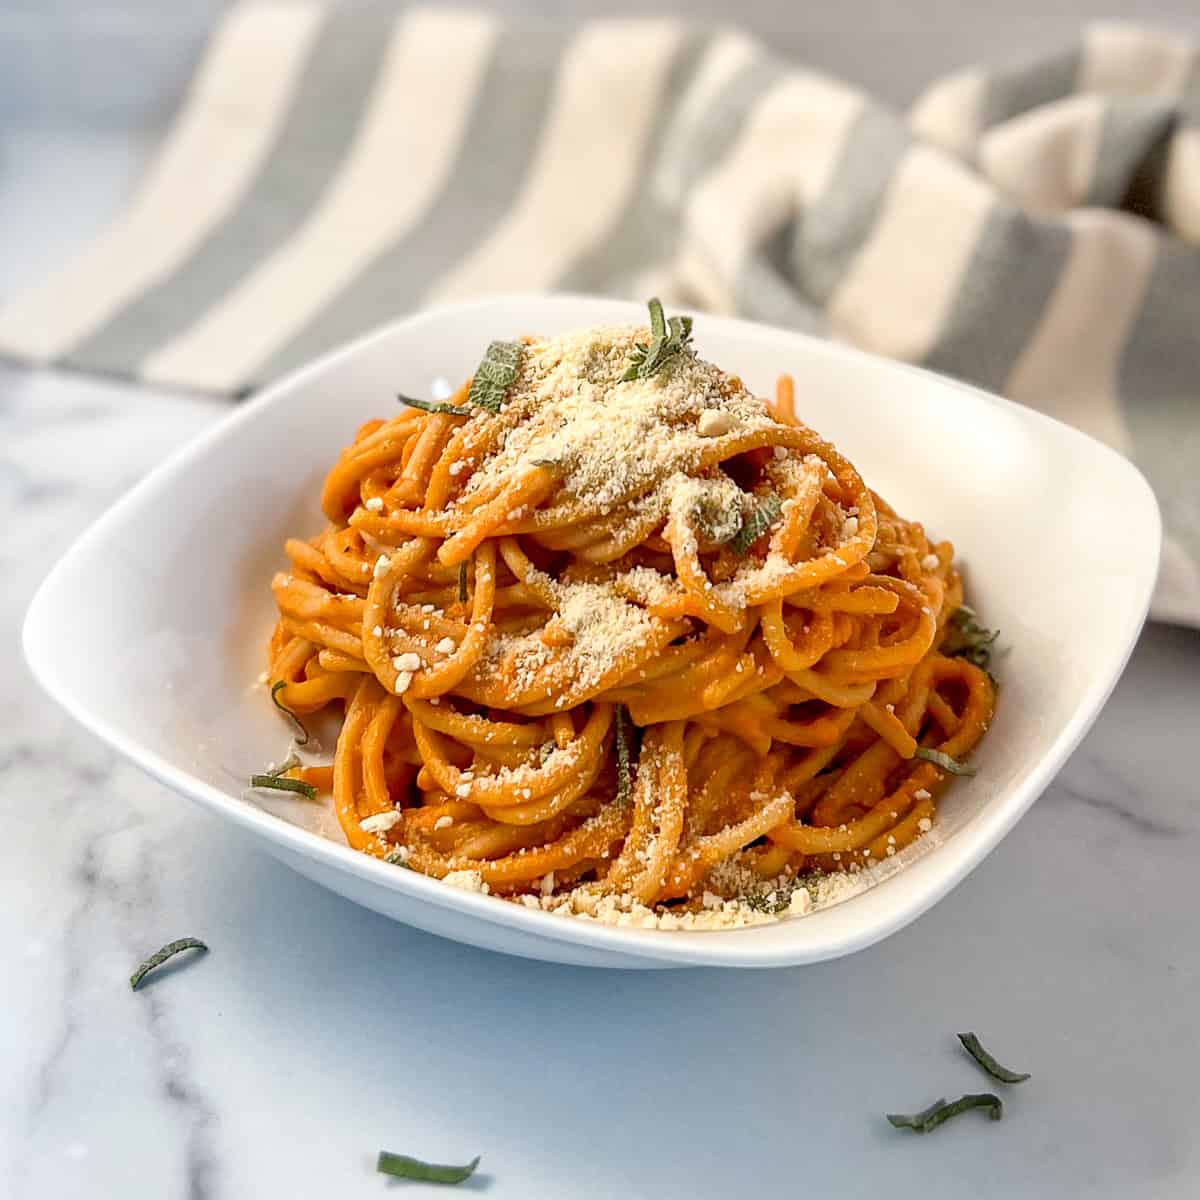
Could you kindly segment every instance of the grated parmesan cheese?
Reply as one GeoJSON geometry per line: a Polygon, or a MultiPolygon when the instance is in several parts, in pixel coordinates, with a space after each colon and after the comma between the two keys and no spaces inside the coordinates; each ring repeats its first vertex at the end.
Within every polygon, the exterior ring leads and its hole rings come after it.
{"type": "Polygon", "coordinates": [[[389,830],[401,820],[401,814],[397,811],[392,810],[374,814],[360,821],[360,828],[366,833],[383,833],[389,830]]]}

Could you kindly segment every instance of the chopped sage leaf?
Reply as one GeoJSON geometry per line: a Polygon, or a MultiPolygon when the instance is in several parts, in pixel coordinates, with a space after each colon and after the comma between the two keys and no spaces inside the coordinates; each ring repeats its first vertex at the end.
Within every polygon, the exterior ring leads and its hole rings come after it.
{"type": "Polygon", "coordinates": [[[187,937],[173,941],[165,945],[139,965],[130,978],[131,990],[137,990],[146,975],[177,954],[189,949],[196,949],[203,953],[208,951],[207,945],[196,938],[187,937]]]}
{"type": "Polygon", "coordinates": [[[468,565],[465,560],[459,565],[458,578],[458,598],[460,603],[466,603],[468,596],[468,565]]]}
{"type": "Polygon", "coordinates": [[[971,765],[960,762],[949,755],[937,750],[918,746],[912,757],[928,761],[951,774],[959,776],[973,776],[978,773],[978,769],[971,765]]]}
{"type": "Polygon", "coordinates": [[[782,506],[779,497],[773,493],[765,497],[757,507],[746,517],[732,543],[733,550],[740,555],[745,555],[749,550],[771,527],[781,514],[782,506]]]}
{"type": "Polygon", "coordinates": [[[970,1032],[957,1034],[958,1039],[966,1050],[988,1074],[999,1081],[1012,1084],[1026,1081],[1032,1077],[1029,1072],[1015,1072],[1001,1065],[982,1045],[976,1034],[970,1032]]]}
{"type": "Polygon", "coordinates": [[[990,1093],[979,1094],[967,1094],[952,1102],[941,1099],[923,1111],[913,1114],[887,1114],[887,1120],[896,1128],[912,1129],[915,1133],[923,1134],[932,1131],[949,1119],[964,1112],[978,1108],[987,1109],[992,1120],[1002,1119],[1003,1105],[999,1097],[990,1093]]]}
{"type": "Polygon", "coordinates": [[[416,397],[411,397],[401,393],[397,395],[397,399],[407,406],[431,413],[442,413],[460,416],[469,416],[469,411],[465,407],[446,402],[427,401],[416,397]]]}
{"type": "Polygon", "coordinates": [[[619,804],[625,805],[629,803],[632,787],[631,746],[630,719],[624,704],[618,704],[615,713],[615,738],[617,758],[617,788],[616,799],[619,804]]]}
{"type": "Polygon", "coordinates": [[[413,869],[408,862],[408,855],[407,848],[397,846],[387,852],[383,860],[391,865],[395,865],[409,869],[413,869]]]}
{"type": "Polygon", "coordinates": [[[279,699],[278,692],[287,685],[287,680],[278,680],[272,686],[270,692],[271,698],[276,707],[290,719],[298,731],[296,743],[302,747],[309,742],[309,734],[306,728],[298,716],[279,699]]]}
{"type": "Polygon", "coordinates": [[[690,342],[693,324],[691,316],[678,316],[665,319],[661,302],[656,296],[648,302],[651,338],[648,345],[635,347],[632,362],[622,377],[623,381],[649,378],[673,358],[678,356],[690,342]]]}
{"type": "Polygon", "coordinates": [[[788,884],[742,897],[744,903],[753,910],[774,915],[778,915],[789,908],[794,894],[801,889],[806,890],[813,904],[817,902],[819,894],[819,883],[812,875],[794,877],[788,884]]]}
{"type": "Polygon", "coordinates": [[[974,609],[962,604],[951,616],[941,651],[949,657],[962,657],[985,671],[989,669],[995,643],[999,635],[999,630],[990,630],[979,623],[974,609]]]}
{"type": "Polygon", "coordinates": [[[258,774],[250,776],[250,788],[267,789],[293,792],[304,796],[309,799],[315,799],[317,795],[317,790],[315,786],[305,781],[296,779],[283,777],[275,774],[258,774]]]}
{"type": "Polygon", "coordinates": [[[539,761],[540,765],[544,765],[556,749],[556,743],[552,740],[548,740],[539,747],[539,761]]]}
{"type": "Polygon", "coordinates": [[[409,1156],[380,1151],[377,1162],[377,1171],[397,1178],[443,1184],[458,1184],[469,1178],[475,1171],[480,1161],[479,1155],[466,1165],[458,1166],[429,1163],[409,1156]]]}
{"type": "Polygon", "coordinates": [[[493,413],[499,413],[507,390],[515,379],[524,349],[523,344],[516,342],[493,341],[475,372],[468,396],[468,401],[493,413]]]}
{"type": "Polygon", "coordinates": [[[777,915],[784,911],[789,907],[791,899],[791,891],[785,888],[775,888],[768,892],[757,892],[745,897],[743,902],[750,908],[755,911],[768,914],[777,915]]]}

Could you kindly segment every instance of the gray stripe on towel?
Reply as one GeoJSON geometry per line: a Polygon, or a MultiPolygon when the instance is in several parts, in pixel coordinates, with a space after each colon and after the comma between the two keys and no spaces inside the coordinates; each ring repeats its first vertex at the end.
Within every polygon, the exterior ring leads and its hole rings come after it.
{"type": "Polygon", "coordinates": [[[319,33],[275,141],[241,202],[204,238],[189,257],[160,284],[145,289],[65,356],[78,368],[130,373],[157,349],[195,323],[257,264],[286,242],[319,202],[350,146],[382,66],[393,18],[380,11],[338,9],[331,13],[319,33]]]}
{"type": "Polygon", "coordinates": [[[528,174],[550,106],[554,85],[564,58],[565,34],[503,32],[496,41],[453,168],[448,173],[446,183],[422,219],[372,260],[255,371],[256,382],[263,382],[413,308],[447,270],[472,252],[511,209],[528,174]]]}
{"type": "Polygon", "coordinates": [[[1064,270],[1071,247],[1071,234],[1065,225],[1032,219],[1017,209],[1007,205],[994,207],[987,217],[943,326],[923,365],[967,380],[995,391],[1000,391],[1019,357],[1036,330],[1046,305],[1064,270]]]}

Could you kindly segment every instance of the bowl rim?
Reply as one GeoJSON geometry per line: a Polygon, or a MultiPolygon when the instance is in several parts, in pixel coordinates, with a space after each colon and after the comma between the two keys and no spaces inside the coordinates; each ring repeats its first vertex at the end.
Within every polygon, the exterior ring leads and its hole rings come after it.
{"type": "Polygon", "coordinates": [[[883,357],[840,342],[781,327],[726,316],[700,314],[732,337],[786,337],[849,362],[866,362],[959,391],[975,400],[1008,408],[1033,427],[1073,441],[1108,464],[1142,500],[1151,537],[1143,550],[1142,596],[1131,612],[1121,648],[1094,677],[1072,715],[1025,779],[989,801],[950,844],[938,845],[923,862],[943,861],[924,888],[903,897],[879,919],[870,920],[848,934],[811,935],[791,946],[783,939],[766,943],[754,936],[756,930],[783,928],[785,924],[725,930],[685,931],[644,930],[570,919],[448,886],[416,872],[401,871],[272,814],[201,780],[123,732],[101,712],[91,710],[75,696],[44,649],[43,613],[74,562],[105,542],[110,529],[170,485],[177,474],[290,392],[402,330],[414,330],[426,323],[531,305],[610,307],[615,318],[635,320],[642,307],[638,302],[570,293],[510,293],[428,307],[384,324],[290,372],[232,410],[169,455],[108,508],[72,542],[38,585],[21,628],[25,661],[41,688],[84,728],[165,786],[271,844],[379,887],[531,937],[669,965],[763,967],[790,966],[836,958],[866,948],[912,922],[962,881],[998,844],[1044,790],[1090,728],[1124,670],[1149,610],[1161,549],[1161,518],[1154,492],[1136,465],[1102,442],[1043,413],[929,369],[883,357]]]}

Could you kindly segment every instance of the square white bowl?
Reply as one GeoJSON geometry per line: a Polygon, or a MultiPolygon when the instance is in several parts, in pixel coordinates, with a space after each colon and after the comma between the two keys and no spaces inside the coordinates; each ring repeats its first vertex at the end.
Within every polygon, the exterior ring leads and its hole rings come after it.
{"type": "Polygon", "coordinates": [[[24,628],[25,655],[40,684],[83,725],[172,789],[199,802],[303,874],[360,904],[422,929],[493,950],[572,964],[630,967],[709,965],[764,967],[813,962],[861,949],[907,924],[949,891],[998,843],[1050,781],[1091,724],[1120,675],[1146,614],[1157,570],[1161,521],[1152,491],[1135,467],[1105,446],[1047,417],[945,378],[797,333],[701,315],[694,334],[699,351],[767,395],[782,371],[795,376],[799,414],[851,458],[871,486],[907,515],[953,541],[966,574],[968,598],[987,624],[1002,630],[1001,692],[994,724],[974,758],[980,774],[955,781],[941,807],[935,831],[883,866],[878,884],[838,905],[770,925],[730,931],[676,932],[633,930],[551,915],[455,888],[350,851],[325,803],[245,796],[246,776],[284,755],[289,735],[256,681],[275,610],[268,585],[286,535],[314,533],[324,524],[316,503],[321,479],[361,421],[394,411],[397,391],[428,396],[434,381],[468,376],[490,338],[643,320],[644,306],[582,297],[501,297],[424,312],[368,336],[273,385],[158,468],[89,529],[48,576],[33,601],[24,628]]]}

